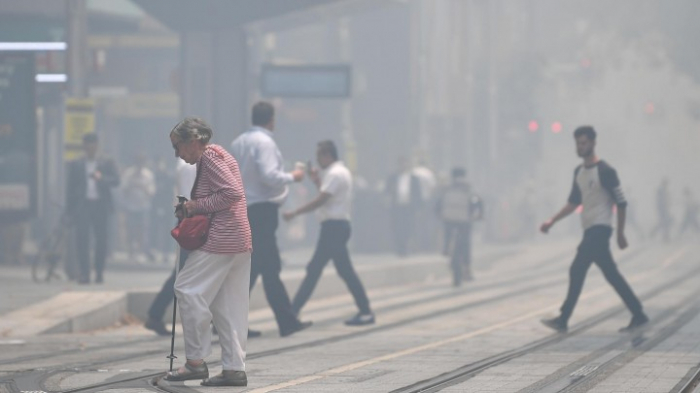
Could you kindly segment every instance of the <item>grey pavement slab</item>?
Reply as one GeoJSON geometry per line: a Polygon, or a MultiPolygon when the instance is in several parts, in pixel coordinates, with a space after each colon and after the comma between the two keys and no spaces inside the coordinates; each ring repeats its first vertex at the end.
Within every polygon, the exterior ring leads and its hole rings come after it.
{"type": "MultiPolygon", "coordinates": [[[[29,277],[29,267],[0,267],[0,295],[4,300],[0,309],[0,337],[21,337],[44,333],[87,331],[120,323],[125,319],[147,319],[146,312],[156,293],[170,273],[166,265],[134,265],[122,260],[113,262],[106,276],[106,283],[99,285],[82,285],[58,280],[47,283],[33,283],[29,277]]],[[[448,273],[447,264],[441,255],[416,255],[409,258],[400,258],[390,255],[374,255],[359,255],[355,257],[356,268],[366,288],[372,288],[401,285],[410,282],[429,282],[448,273]]],[[[290,294],[294,292],[305,274],[303,255],[311,252],[297,250],[285,254],[289,266],[282,275],[290,294]]],[[[520,250],[518,245],[505,247],[485,246],[475,253],[476,259],[486,263],[479,267],[487,270],[504,257],[520,250]]],[[[325,270],[314,296],[330,296],[345,292],[345,285],[330,266],[325,270]]],[[[251,296],[250,310],[268,307],[261,286],[257,285],[251,296]]]]}

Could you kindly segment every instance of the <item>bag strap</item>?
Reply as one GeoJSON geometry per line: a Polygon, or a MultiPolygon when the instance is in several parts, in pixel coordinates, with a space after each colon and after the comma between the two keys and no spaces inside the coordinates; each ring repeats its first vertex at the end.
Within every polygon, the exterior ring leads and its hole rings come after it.
{"type": "Polygon", "coordinates": [[[200,163],[196,163],[197,168],[196,169],[196,176],[190,194],[190,199],[194,199],[194,196],[195,190],[199,181],[200,176],[201,172],[201,162],[202,160],[200,158],[200,163]]]}
{"type": "MultiPolygon", "coordinates": [[[[195,190],[199,181],[201,173],[202,162],[201,158],[198,164],[197,164],[195,181],[194,181],[190,194],[190,200],[194,200],[194,196],[195,190]]],[[[215,213],[211,213],[206,216],[208,216],[210,221],[212,221],[215,213]]]]}

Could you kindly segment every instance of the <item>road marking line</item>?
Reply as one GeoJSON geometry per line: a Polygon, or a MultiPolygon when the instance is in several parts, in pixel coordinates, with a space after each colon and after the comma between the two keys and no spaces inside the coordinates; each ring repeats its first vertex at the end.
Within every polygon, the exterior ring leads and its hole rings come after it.
{"type": "MultiPolygon", "coordinates": [[[[507,327],[550,311],[555,310],[559,307],[560,301],[547,307],[520,316],[514,319],[502,322],[464,334],[399,351],[373,358],[322,371],[316,374],[298,378],[277,384],[263,387],[251,390],[249,393],[265,393],[281,389],[299,385],[355,370],[364,367],[431,349],[472,338],[480,335],[485,334],[507,327]]],[[[679,260],[686,252],[689,247],[686,247],[664,260],[662,264],[656,268],[649,271],[639,273],[631,277],[630,282],[638,281],[649,275],[654,274],[679,260]]],[[[578,299],[586,299],[595,296],[609,289],[606,285],[588,293],[578,299]]]]}
{"type": "Polygon", "coordinates": [[[680,250],[675,254],[668,258],[662,263],[662,267],[667,267],[673,264],[679,260],[688,250],[689,246],[686,246],[680,250]]]}

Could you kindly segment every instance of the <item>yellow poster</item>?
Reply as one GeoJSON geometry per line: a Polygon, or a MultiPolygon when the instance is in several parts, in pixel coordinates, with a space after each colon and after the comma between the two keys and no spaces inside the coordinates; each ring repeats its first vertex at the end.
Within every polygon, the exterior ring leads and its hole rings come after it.
{"type": "Polygon", "coordinates": [[[82,139],[84,135],[95,131],[95,126],[94,103],[92,99],[86,98],[67,98],[64,121],[64,160],[69,161],[78,158],[82,152],[82,139]]]}

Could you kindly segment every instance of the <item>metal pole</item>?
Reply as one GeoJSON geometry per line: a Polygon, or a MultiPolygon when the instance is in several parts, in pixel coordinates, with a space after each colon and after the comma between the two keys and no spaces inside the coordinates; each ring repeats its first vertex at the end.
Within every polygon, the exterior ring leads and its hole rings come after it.
{"type": "Polygon", "coordinates": [[[68,30],[68,71],[69,75],[68,79],[70,95],[78,98],[87,96],[87,67],[88,63],[87,32],[87,19],[86,0],[67,0],[68,30]]]}

